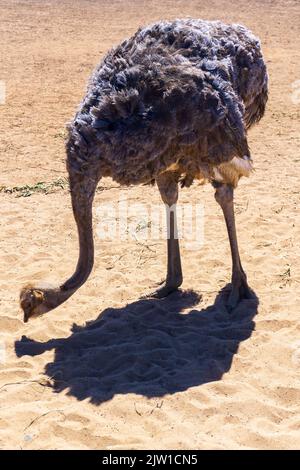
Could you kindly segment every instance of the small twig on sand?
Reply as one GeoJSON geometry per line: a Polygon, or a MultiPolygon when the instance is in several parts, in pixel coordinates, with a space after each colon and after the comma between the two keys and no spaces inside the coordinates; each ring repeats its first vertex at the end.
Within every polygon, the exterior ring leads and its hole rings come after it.
{"type": "Polygon", "coordinates": [[[144,250],[144,249],[143,247],[140,251],[138,260],[136,266],[138,268],[140,264],[141,258],[143,254],[144,250]]]}
{"type": "Polygon", "coordinates": [[[57,412],[58,413],[62,414],[66,420],[66,417],[63,411],[64,410],[52,410],[36,417],[23,429],[23,433],[24,432],[30,427],[37,421],[41,418],[51,413],[57,412]]]}
{"type": "Polygon", "coordinates": [[[127,253],[124,253],[116,257],[116,259],[107,267],[105,268],[108,270],[110,270],[114,268],[117,262],[121,260],[125,255],[127,253]]]}
{"type": "Polygon", "coordinates": [[[154,250],[149,247],[154,246],[158,245],[158,243],[155,243],[150,245],[146,243],[142,243],[138,238],[135,232],[132,232],[133,237],[134,237],[137,244],[148,249],[148,250],[154,252],[152,253],[156,253],[156,250],[154,250]]]}
{"type": "Polygon", "coordinates": [[[246,206],[243,206],[243,204],[240,204],[236,203],[236,213],[239,214],[247,211],[248,210],[249,202],[247,199],[246,206]]]}
{"type": "Polygon", "coordinates": [[[23,380],[25,381],[15,382],[7,383],[3,384],[0,388],[0,392],[4,387],[9,386],[16,385],[20,385],[27,384],[36,383],[44,387],[48,387],[50,383],[49,380],[45,380],[44,382],[37,380],[23,380]]]}
{"type": "Polygon", "coordinates": [[[135,411],[139,416],[142,416],[142,414],[138,411],[136,407],[136,403],[134,401],[134,405],[135,411]]]}
{"type": "Polygon", "coordinates": [[[152,259],[155,259],[155,256],[151,256],[145,257],[142,261],[141,263],[142,256],[144,249],[142,249],[140,253],[138,261],[136,267],[139,268],[145,264],[147,262],[152,259]]]}
{"type": "Polygon", "coordinates": [[[150,413],[150,416],[154,411],[156,409],[161,409],[164,401],[163,399],[160,403],[156,403],[156,404],[153,408],[150,413]]]}
{"type": "Polygon", "coordinates": [[[161,409],[164,401],[163,399],[161,402],[156,403],[154,407],[149,411],[151,412],[143,413],[142,413],[137,410],[136,404],[134,401],[134,404],[135,412],[140,416],[146,415],[145,414],[149,416],[149,415],[153,415],[151,414],[153,413],[155,409],[161,409]]]}

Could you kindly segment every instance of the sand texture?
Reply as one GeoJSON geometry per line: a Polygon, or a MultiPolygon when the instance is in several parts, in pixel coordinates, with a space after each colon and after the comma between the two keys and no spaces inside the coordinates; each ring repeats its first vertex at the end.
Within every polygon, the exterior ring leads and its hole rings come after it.
{"type": "MultiPolygon", "coordinates": [[[[1,215],[0,224],[0,449],[21,449],[295,449],[300,447],[300,327],[299,323],[300,243],[299,129],[300,107],[300,6],[297,0],[260,1],[252,0],[236,2],[223,0],[183,1],[92,1],[88,0],[0,1],[0,79],[6,82],[6,103],[0,106],[0,187],[1,215]],[[242,261],[257,299],[244,301],[229,315],[224,306],[231,269],[230,251],[224,221],[210,186],[193,186],[180,192],[179,205],[200,203],[204,209],[204,243],[197,251],[182,241],[183,286],[181,291],[161,300],[139,300],[140,296],[164,277],[166,268],[166,248],[164,240],[141,240],[139,234],[126,240],[95,238],[96,262],[90,279],[75,295],[53,312],[24,325],[18,302],[19,290],[28,281],[62,282],[72,273],[77,259],[77,234],[65,179],[64,127],[82,98],[88,76],[108,48],[130,35],[141,25],[160,19],[188,16],[244,23],[260,36],[270,76],[270,97],[265,118],[248,135],[256,170],[250,178],[242,180],[236,192],[237,225],[242,261]],[[35,185],[41,181],[51,183],[47,189],[35,185]],[[6,189],[29,185],[21,191],[6,189]]],[[[130,203],[161,204],[156,187],[119,188],[117,184],[107,179],[102,181],[95,198],[95,208],[124,199],[130,203]]],[[[95,210],[95,227],[102,223],[100,215],[95,210]]]]}

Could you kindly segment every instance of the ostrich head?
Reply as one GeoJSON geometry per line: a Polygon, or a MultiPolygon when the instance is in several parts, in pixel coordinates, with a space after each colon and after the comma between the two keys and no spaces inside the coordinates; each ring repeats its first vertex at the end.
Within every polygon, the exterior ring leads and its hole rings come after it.
{"type": "Polygon", "coordinates": [[[24,287],[21,291],[20,296],[20,305],[23,310],[24,314],[24,323],[28,322],[29,318],[33,316],[38,316],[44,313],[42,307],[45,300],[44,293],[42,289],[35,288],[30,285],[24,287]]]}
{"type": "Polygon", "coordinates": [[[32,317],[37,317],[46,313],[55,308],[66,300],[74,291],[75,289],[65,290],[61,287],[52,288],[50,287],[35,287],[31,285],[27,285],[21,290],[20,297],[20,305],[24,313],[24,317],[23,317],[25,324],[32,317]]]}

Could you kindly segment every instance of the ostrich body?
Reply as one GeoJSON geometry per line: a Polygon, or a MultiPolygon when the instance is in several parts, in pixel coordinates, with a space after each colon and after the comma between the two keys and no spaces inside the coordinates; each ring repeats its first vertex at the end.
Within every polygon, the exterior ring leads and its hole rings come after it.
{"type": "Polygon", "coordinates": [[[212,184],[215,189],[215,196],[223,211],[227,227],[232,255],[232,289],[227,302],[229,309],[235,308],[240,299],[251,295],[239,256],[234,218],[233,191],[241,176],[248,176],[253,168],[247,141],[247,129],[263,116],[267,99],[267,74],[258,39],[242,25],[226,25],[218,21],[186,20],[162,21],[142,29],[107,54],[90,79],[86,95],[68,129],[66,151],[73,211],[78,230],[80,253],[75,273],[60,287],[46,289],[27,285],[21,292],[21,305],[24,311],[24,321],[53,309],[73,294],[87,279],[92,269],[94,256],[92,225],[92,203],[96,187],[101,177],[111,176],[119,184],[130,185],[156,182],[167,209],[167,218],[169,227],[167,276],[165,284],[151,295],[163,297],[179,287],[183,283],[175,214],[179,182],[184,186],[190,186],[194,179],[212,184]]]}

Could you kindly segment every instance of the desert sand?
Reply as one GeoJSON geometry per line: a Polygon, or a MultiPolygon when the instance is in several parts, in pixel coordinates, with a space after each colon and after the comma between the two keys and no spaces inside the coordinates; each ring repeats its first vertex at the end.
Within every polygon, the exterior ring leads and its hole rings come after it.
{"type": "MultiPolygon", "coordinates": [[[[172,0],[126,1],[56,0],[40,1],[0,0],[0,79],[6,83],[6,102],[0,106],[0,199],[1,203],[0,234],[0,449],[295,449],[300,447],[300,347],[299,302],[300,267],[299,252],[300,228],[299,196],[300,38],[300,6],[298,0],[241,0],[237,2],[225,0],[182,1],[172,0]],[[179,204],[198,203],[204,207],[204,244],[195,251],[182,241],[183,290],[162,300],[139,301],[139,297],[165,276],[166,248],[164,240],[141,240],[139,234],[126,240],[95,238],[96,260],[93,272],[86,284],[62,306],[47,315],[24,324],[18,302],[20,288],[29,281],[63,282],[73,271],[77,258],[77,236],[65,177],[64,129],[81,99],[90,73],[108,49],[133,33],[138,27],[159,19],[188,16],[244,23],[260,37],[270,76],[270,96],[266,116],[248,135],[256,170],[250,178],[241,181],[236,192],[237,225],[242,260],[257,299],[244,301],[229,315],[224,306],[224,288],[230,281],[231,260],[225,225],[211,187],[194,185],[189,189],[181,190],[179,204]]],[[[125,199],[131,203],[161,204],[156,187],[121,188],[109,179],[101,181],[95,200],[95,207],[125,199]]],[[[133,218],[133,226],[141,228],[140,221],[133,218]]],[[[95,211],[95,225],[102,223],[95,211]]]]}

